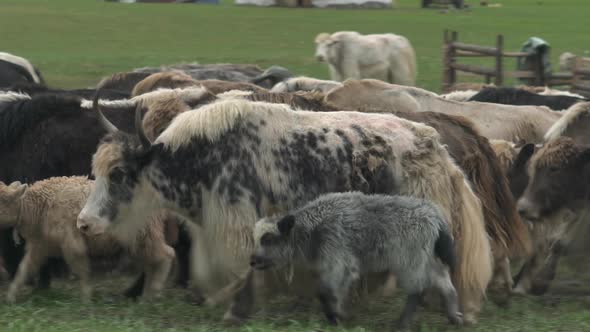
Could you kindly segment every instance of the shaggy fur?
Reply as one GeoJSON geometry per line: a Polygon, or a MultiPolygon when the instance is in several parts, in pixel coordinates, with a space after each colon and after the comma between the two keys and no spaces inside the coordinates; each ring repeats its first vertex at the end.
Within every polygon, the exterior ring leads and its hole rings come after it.
{"type": "Polygon", "coordinates": [[[175,116],[183,112],[199,107],[216,99],[216,96],[207,90],[201,87],[194,87],[187,89],[161,90],[145,94],[137,98],[137,102],[141,103],[141,107],[146,110],[142,123],[145,132],[148,138],[153,141],[165,129],[175,116]]]}
{"type": "MultiPolygon", "coordinates": [[[[30,96],[41,94],[50,94],[69,95],[87,99],[92,99],[97,92],[97,89],[77,89],[69,90],[50,88],[44,85],[33,83],[23,83],[12,85],[5,90],[14,91],[27,94],[30,96]]],[[[122,91],[107,89],[101,89],[100,94],[101,99],[116,100],[129,98],[129,93],[122,91]]]]}
{"type": "Polygon", "coordinates": [[[461,117],[432,112],[395,114],[400,117],[426,124],[436,129],[441,136],[442,143],[448,146],[449,153],[458,164],[472,184],[475,192],[481,200],[483,209],[487,233],[491,238],[494,245],[494,253],[499,261],[507,257],[524,257],[530,253],[531,245],[528,231],[516,212],[516,204],[513,198],[505,175],[487,139],[478,134],[469,120],[461,117]]]}
{"type": "Polygon", "coordinates": [[[474,95],[467,101],[475,101],[502,104],[511,105],[531,105],[546,106],[554,110],[565,110],[577,103],[584,101],[584,99],[566,96],[541,95],[520,89],[503,87],[497,88],[485,88],[474,95]]]}
{"type": "Polygon", "coordinates": [[[40,73],[27,59],[8,53],[4,52],[0,52],[0,60],[6,61],[17,65],[25,69],[31,78],[32,82],[40,84],[45,84],[44,80],[40,73]]]}
{"type": "MultiPolygon", "coordinates": [[[[561,240],[569,237],[568,233],[572,227],[575,217],[571,210],[563,210],[555,215],[548,218],[543,218],[542,222],[532,223],[529,222],[529,227],[531,231],[531,237],[533,245],[533,251],[531,255],[527,257],[518,274],[514,279],[514,285],[513,292],[521,294],[531,293],[540,295],[546,291],[555,273],[556,264],[558,259],[561,254],[553,250],[561,240]]],[[[502,163],[505,173],[510,174],[510,180],[516,182],[521,177],[526,177],[528,182],[528,177],[526,174],[526,164],[528,160],[517,160],[517,158],[521,158],[520,153],[513,143],[500,140],[494,140],[491,143],[495,151],[502,163]],[[519,163],[524,165],[516,165],[519,163]]],[[[519,188],[514,191],[517,200],[524,190],[519,188]]],[[[520,183],[511,183],[511,186],[516,186],[521,187],[520,183]]]]}
{"type": "Polygon", "coordinates": [[[531,171],[538,167],[548,168],[565,166],[584,150],[575,144],[573,140],[560,138],[547,144],[541,148],[537,154],[535,154],[531,160],[531,171]]]}
{"type": "MultiPolygon", "coordinates": [[[[0,107],[5,110],[0,111],[0,127],[5,128],[0,135],[9,144],[0,144],[0,156],[3,161],[0,165],[0,180],[7,183],[18,181],[30,183],[56,176],[90,175],[92,156],[101,138],[106,132],[99,122],[96,112],[75,97],[58,95],[41,95],[32,98],[22,95],[14,101],[0,107]]],[[[100,101],[104,115],[121,130],[127,132],[135,132],[134,118],[135,102],[123,101],[100,101]]],[[[1,234],[0,249],[11,275],[15,273],[24,253],[24,246],[15,244],[13,240],[12,229],[2,229],[1,234]]],[[[48,284],[49,275],[44,268],[40,279],[41,284],[48,284]]],[[[0,95],[0,100],[8,95],[15,97],[14,93],[0,95]]],[[[142,287],[138,287],[138,292],[130,295],[140,295],[142,287]]],[[[148,93],[144,99],[150,96],[148,93]]]]}
{"type": "Polygon", "coordinates": [[[151,91],[164,88],[170,89],[182,88],[199,85],[192,77],[181,71],[168,71],[164,72],[156,73],[147,77],[135,85],[131,94],[133,97],[141,95],[151,91]]]}
{"type": "Polygon", "coordinates": [[[84,177],[61,177],[37,182],[30,187],[16,183],[7,186],[0,181],[0,222],[3,227],[14,226],[18,229],[19,233],[27,242],[26,254],[19,267],[18,272],[7,293],[8,302],[14,302],[18,291],[29,278],[35,275],[43,263],[50,257],[63,257],[71,269],[80,279],[83,300],[88,300],[91,295],[89,263],[90,258],[118,255],[123,250],[129,251],[143,266],[147,274],[147,279],[144,295],[151,296],[162,290],[175,253],[164,241],[163,220],[155,219],[147,223],[145,229],[134,239],[117,240],[116,235],[106,235],[95,237],[86,237],[76,229],[76,218],[91,190],[92,182],[84,177]],[[130,247],[124,248],[121,243],[131,243],[130,247]]]}
{"type": "Polygon", "coordinates": [[[574,97],[582,99],[587,99],[587,98],[579,94],[574,93],[567,91],[562,90],[552,89],[548,87],[543,87],[543,90],[536,92],[541,95],[554,96],[567,96],[574,97]]]}
{"type": "MultiPolygon", "coordinates": [[[[474,322],[481,300],[491,276],[491,252],[484,225],[481,204],[472,191],[463,174],[453,162],[433,129],[427,126],[386,115],[345,112],[318,113],[296,112],[286,105],[232,99],[219,101],[202,107],[197,111],[183,113],[177,116],[166,130],[157,138],[153,147],[156,158],[142,171],[151,183],[168,186],[160,181],[173,181],[174,187],[161,192],[186,192],[187,188],[203,188],[201,193],[190,191],[191,195],[202,195],[203,209],[191,219],[204,226],[205,233],[197,241],[203,249],[195,260],[204,274],[197,280],[212,283],[212,269],[223,271],[218,281],[228,277],[231,273],[242,274],[244,254],[251,250],[253,241],[246,230],[251,229],[254,221],[270,210],[284,211],[295,203],[307,201],[328,188],[311,186],[335,185],[340,182],[322,184],[330,177],[318,182],[316,177],[306,179],[310,186],[303,187],[300,177],[311,175],[312,170],[299,176],[306,166],[299,168],[264,167],[265,162],[274,157],[272,151],[297,140],[302,130],[322,132],[324,128],[333,134],[326,138],[326,149],[335,148],[344,142],[350,142],[352,150],[341,155],[348,162],[336,163],[346,179],[341,190],[362,189],[371,192],[383,190],[429,199],[440,205],[448,221],[453,223],[452,227],[461,263],[454,276],[461,294],[462,303],[468,321],[474,322]],[[233,168],[226,174],[224,170],[215,181],[206,174],[218,174],[221,168],[206,164],[216,161],[206,153],[215,153],[214,149],[228,143],[229,136],[245,134],[237,141],[246,145],[249,139],[257,143],[258,153],[249,154],[226,164],[244,163],[242,167],[233,168]],[[231,173],[238,169],[256,172],[242,177],[248,183],[235,194],[243,195],[245,189],[253,195],[262,195],[260,206],[248,199],[231,200],[224,194],[219,194],[220,185],[230,183],[231,173]],[[157,165],[171,163],[175,154],[184,156],[182,167],[189,164],[199,174],[195,167],[206,167],[208,173],[202,173],[203,177],[185,177],[176,171],[168,172],[166,177],[160,174],[157,165]],[[365,148],[358,130],[380,136],[384,151],[365,148]],[[376,181],[377,177],[384,176],[381,171],[392,180],[388,182],[376,181]],[[260,189],[246,189],[261,186],[273,191],[271,196],[260,189]],[[295,187],[290,188],[289,183],[295,177],[299,178],[295,187]],[[195,180],[207,183],[186,185],[182,183],[195,180]],[[212,263],[209,252],[215,252],[218,258],[212,263]],[[229,237],[235,240],[229,241],[210,241],[229,237]],[[195,143],[200,149],[190,148],[195,143]]],[[[129,210],[147,214],[146,208],[157,208],[149,199],[144,181],[137,174],[137,183],[135,194],[142,197],[130,202],[129,210]]],[[[123,145],[125,164],[145,153],[128,148],[123,138],[112,137],[112,141],[103,143],[123,145]]],[[[166,204],[190,216],[195,206],[180,208],[180,202],[173,201],[166,204]]],[[[90,197],[84,210],[87,216],[100,205],[90,197]]],[[[320,143],[310,138],[310,147],[298,147],[302,152],[320,143]]],[[[337,156],[335,152],[320,152],[327,158],[337,156]]],[[[310,167],[324,167],[327,163],[309,163],[310,167]]],[[[336,169],[330,166],[330,176],[336,176],[336,169]]],[[[135,218],[124,223],[128,224],[141,221],[135,218]]],[[[226,159],[236,156],[219,154],[226,159]]],[[[103,181],[107,181],[107,174],[103,174],[103,181]]]]}
{"type": "Polygon", "coordinates": [[[441,98],[435,94],[422,89],[390,84],[374,80],[348,80],[342,88],[336,88],[326,95],[326,100],[341,109],[370,111],[375,110],[386,110],[414,112],[434,111],[451,115],[461,115],[472,121],[480,134],[489,139],[503,139],[509,141],[518,141],[522,139],[534,143],[542,142],[544,134],[561,116],[561,112],[553,111],[543,106],[519,106],[492,104],[475,102],[457,102],[441,98]]]}
{"type": "Polygon", "coordinates": [[[451,86],[448,90],[449,92],[458,91],[467,91],[471,90],[475,91],[479,91],[484,88],[492,87],[496,87],[495,86],[494,84],[476,83],[468,82],[464,82],[462,83],[456,83],[451,86]]]}
{"type": "Polygon", "coordinates": [[[97,85],[97,89],[109,89],[113,90],[122,91],[131,95],[132,91],[137,83],[138,83],[150,75],[152,73],[142,72],[119,72],[121,73],[116,73],[109,77],[103,78],[97,85]]]}
{"type": "Polygon", "coordinates": [[[153,141],[164,130],[177,115],[190,109],[194,109],[219,99],[243,99],[253,101],[261,101],[271,103],[287,104],[294,108],[299,110],[322,111],[337,111],[337,109],[331,107],[323,102],[323,94],[319,93],[301,93],[297,94],[287,93],[270,93],[268,92],[256,93],[249,91],[233,90],[216,95],[204,91],[200,98],[196,91],[192,102],[185,102],[171,95],[169,99],[164,96],[156,98],[149,102],[144,101],[144,106],[147,110],[143,120],[143,128],[148,138],[153,141]]]}
{"type": "Polygon", "coordinates": [[[504,172],[507,173],[512,166],[515,158],[517,154],[514,143],[502,140],[490,140],[490,144],[496,155],[504,172]]]}
{"type": "Polygon", "coordinates": [[[258,93],[266,92],[267,90],[256,85],[250,83],[244,82],[230,82],[218,80],[211,79],[209,80],[200,80],[196,82],[200,85],[208,90],[213,94],[217,94],[229,91],[234,90],[250,91],[258,93]]]}
{"type": "Polygon", "coordinates": [[[6,91],[0,91],[0,108],[4,108],[6,103],[7,104],[21,100],[29,100],[31,99],[30,95],[18,91],[8,90],[6,91]]]}
{"type": "Polygon", "coordinates": [[[14,144],[21,136],[25,130],[51,117],[56,116],[65,117],[80,112],[81,99],[71,96],[49,95],[41,95],[31,98],[21,94],[7,93],[0,96],[0,147],[14,144]]]}
{"type": "Polygon", "coordinates": [[[331,81],[327,80],[321,80],[309,77],[300,76],[288,79],[275,85],[270,91],[276,93],[292,92],[303,91],[314,91],[321,92],[325,93],[334,88],[342,86],[340,82],[331,81]]]}
{"type": "Polygon", "coordinates": [[[590,102],[586,102],[584,103],[579,103],[573,106],[564,113],[563,117],[556,122],[549,129],[545,135],[545,141],[549,142],[563,136],[572,138],[579,144],[590,145],[590,135],[588,135],[588,129],[590,125],[590,102]]]}
{"type": "Polygon", "coordinates": [[[474,90],[460,90],[458,91],[453,91],[449,93],[440,95],[440,97],[444,99],[456,101],[461,102],[469,101],[474,95],[478,94],[478,91],[474,90]]]}
{"type": "Polygon", "coordinates": [[[260,219],[254,227],[255,248],[250,265],[257,269],[266,269],[275,265],[280,266],[295,264],[313,271],[319,278],[319,298],[323,305],[327,319],[333,324],[345,316],[342,306],[351,285],[364,274],[390,272],[395,274],[398,283],[408,296],[406,307],[399,320],[400,327],[408,328],[416,308],[413,300],[432,287],[441,293],[445,303],[449,320],[458,324],[462,323],[456,291],[451,281],[449,271],[455,267],[456,259],[448,223],[438,208],[429,202],[411,197],[378,195],[364,195],[359,192],[325,194],[301,207],[291,211],[285,216],[260,219]]]}

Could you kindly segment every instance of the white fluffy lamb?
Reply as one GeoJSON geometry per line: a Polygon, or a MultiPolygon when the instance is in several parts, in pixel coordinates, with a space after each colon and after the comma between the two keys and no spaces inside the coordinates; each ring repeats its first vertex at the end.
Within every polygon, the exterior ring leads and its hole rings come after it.
{"type": "Polygon", "coordinates": [[[163,287],[174,257],[174,250],[166,244],[164,236],[164,225],[161,219],[155,217],[134,240],[118,239],[113,233],[99,236],[85,236],[76,227],[77,217],[85,203],[94,182],[84,177],[57,177],[37,182],[30,186],[16,182],[9,185],[0,182],[0,227],[15,226],[26,241],[26,252],[7,294],[7,301],[11,303],[15,302],[17,293],[30,276],[34,276],[45,261],[52,257],[63,257],[69,267],[80,279],[82,298],[85,302],[90,299],[92,290],[89,283],[90,271],[90,260],[94,257],[102,257],[114,255],[125,249],[139,263],[146,273],[144,296],[156,295],[163,287]]]}
{"type": "Polygon", "coordinates": [[[315,39],[317,60],[328,63],[332,80],[341,82],[349,78],[356,79],[372,78],[396,84],[414,86],[417,73],[415,52],[408,39],[402,36],[391,34],[382,34],[362,35],[356,32],[348,31],[342,31],[331,34],[321,32],[315,39]]]}

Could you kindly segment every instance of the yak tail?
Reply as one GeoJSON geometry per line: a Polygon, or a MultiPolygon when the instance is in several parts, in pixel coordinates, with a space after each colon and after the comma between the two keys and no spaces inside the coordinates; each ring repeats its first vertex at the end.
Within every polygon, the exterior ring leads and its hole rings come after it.
{"type": "Polygon", "coordinates": [[[454,243],[452,237],[447,230],[441,227],[439,231],[438,237],[435,243],[434,250],[437,257],[446,265],[450,268],[451,273],[453,273],[456,267],[457,262],[457,258],[454,249],[454,243]]]}

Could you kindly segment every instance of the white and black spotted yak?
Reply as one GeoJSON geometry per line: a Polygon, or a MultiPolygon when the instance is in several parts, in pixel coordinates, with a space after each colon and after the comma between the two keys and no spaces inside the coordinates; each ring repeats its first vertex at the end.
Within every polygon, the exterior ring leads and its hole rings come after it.
{"type": "MultiPolygon", "coordinates": [[[[241,284],[235,277],[249,271],[249,257],[253,249],[253,228],[256,220],[273,213],[285,212],[330,192],[359,191],[367,193],[399,194],[427,199],[439,205],[452,229],[460,262],[453,276],[459,292],[464,320],[474,322],[492,270],[490,245],[485,230],[481,205],[462,173],[452,160],[433,128],[385,114],[369,114],[353,112],[296,112],[288,105],[229,99],[214,102],[195,110],[179,114],[152,144],[143,133],[139,111],[136,118],[139,138],[119,131],[109,134],[102,140],[93,159],[93,172],[96,178],[95,188],[78,218],[78,227],[89,233],[98,234],[109,228],[117,232],[132,232],[141,227],[153,211],[162,207],[174,210],[201,226],[194,243],[194,282],[207,296],[208,303],[215,303],[220,289],[227,289],[232,283],[241,284]]],[[[228,319],[245,317],[252,306],[237,300],[227,315],[228,319]]],[[[236,295],[252,292],[261,272],[253,272],[236,295]]]]}
{"type": "Polygon", "coordinates": [[[325,194],[300,208],[290,211],[287,215],[263,218],[257,222],[254,231],[255,248],[250,263],[253,268],[263,270],[276,266],[295,264],[314,271],[319,279],[318,296],[328,321],[334,325],[345,316],[342,305],[352,284],[364,274],[387,272],[394,273],[400,286],[408,295],[405,307],[398,323],[398,329],[408,329],[422,293],[430,287],[437,289],[444,299],[448,318],[452,323],[463,324],[456,293],[448,269],[453,269],[456,261],[451,234],[445,217],[436,206],[424,200],[411,197],[379,195],[365,195],[359,192],[325,194]]]}

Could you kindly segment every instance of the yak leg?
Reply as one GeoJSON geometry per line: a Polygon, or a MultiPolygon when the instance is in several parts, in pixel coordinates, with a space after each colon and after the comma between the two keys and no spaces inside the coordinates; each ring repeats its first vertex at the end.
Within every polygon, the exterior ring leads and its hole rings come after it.
{"type": "Polygon", "coordinates": [[[331,80],[338,82],[343,82],[344,80],[344,78],[342,74],[338,68],[331,64],[329,64],[329,66],[330,76],[331,80]]]}
{"type": "Polygon", "coordinates": [[[14,303],[16,300],[16,296],[19,290],[24,284],[28,279],[37,274],[42,264],[48,259],[41,253],[45,252],[40,248],[32,246],[27,246],[25,255],[23,259],[19,265],[16,275],[13,281],[10,285],[7,294],[7,303],[14,303]]]}
{"type": "Polygon", "coordinates": [[[40,269],[39,276],[39,278],[36,289],[42,290],[49,289],[51,283],[52,273],[51,275],[52,269],[52,263],[55,263],[56,260],[50,259],[44,263],[40,269]]]}
{"type": "Polygon", "coordinates": [[[514,287],[512,292],[516,294],[527,294],[531,286],[534,271],[538,268],[539,264],[540,257],[542,253],[536,253],[526,261],[523,265],[521,269],[514,279],[514,287]]]}
{"type": "Polygon", "coordinates": [[[558,264],[560,258],[563,254],[565,250],[565,246],[559,241],[556,241],[553,245],[550,252],[549,256],[542,268],[532,281],[532,285],[530,290],[531,294],[536,295],[542,295],[546,293],[555,277],[558,264]]]}
{"type": "Polygon", "coordinates": [[[244,278],[237,281],[238,283],[241,282],[241,288],[236,292],[229,310],[224,315],[224,321],[231,322],[238,322],[247,318],[253,310],[255,301],[256,292],[255,287],[258,283],[254,280],[258,278],[263,278],[263,272],[250,269],[244,278]]]}
{"type": "Polygon", "coordinates": [[[458,325],[462,325],[463,323],[462,314],[459,310],[458,294],[451,280],[451,277],[447,268],[439,264],[436,268],[434,280],[434,286],[439,290],[442,295],[444,301],[448,319],[452,323],[458,325]]]}
{"type": "Polygon", "coordinates": [[[409,330],[410,325],[413,319],[413,317],[421,300],[422,294],[420,293],[414,293],[408,295],[403,311],[398,321],[397,326],[397,331],[405,331],[409,330]]]}
{"type": "Polygon", "coordinates": [[[92,292],[92,288],[90,284],[90,266],[88,257],[85,251],[69,250],[65,250],[63,251],[66,262],[74,273],[79,277],[80,281],[81,293],[81,297],[83,302],[89,302],[91,298],[92,292]]]}
{"type": "Polygon", "coordinates": [[[477,322],[477,317],[481,309],[482,299],[483,301],[483,295],[480,290],[475,289],[463,288],[460,294],[461,307],[463,314],[463,320],[465,324],[470,325],[475,325],[477,322]]]}
{"type": "Polygon", "coordinates": [[[342,77],[343,80],[350,79],[361,79],[361,74],[360,72],[358,63],[352,59],[347,59],[345,58],[340,64],[340,69],[342,77]]]}
{"type": "Polygon", "coordinates": [[[350,268],[345,266],[333,266],[323,271],[320,271],[320,283],[318,293],[318,297],[322,305],[326,318],[331,325],[337,325],[345,316],[343,308],[344,301],[349,291],[350,286],[353,282],[355,278],[358,278],[358,273],[352,272],[350,268]]]}
{"type": "Polygon", "coordinates": [[[144,292],[144,296],[149,297],[158,296],[164,287],[167,278],[171,268],[174,257],[174,250],[166,244],[160,248],[162,249],[157,250],[159,259],[153,261],[148,263],[146,269],[146,278],[144,292]]]}
{"type": "Polygon", "coordinates": [[[146,275],[144,271],[126,291],[125,289],[124,295],[125,297],[135,299],[142,295],[142,293],[146,283],[145,278],[146,280],[146,275]]]}
{"type": "Polygon", "coordinates": [[[192,244],[192,240],[190,236],[184,226],[179,226],[179,232],[178,241],[174,247],[176,255],[177,261],[177,277],[175,281],[176,285],[177,285],[183,288],[187,288],[189,283],[190,277],[190,253],[192,244]]]}

